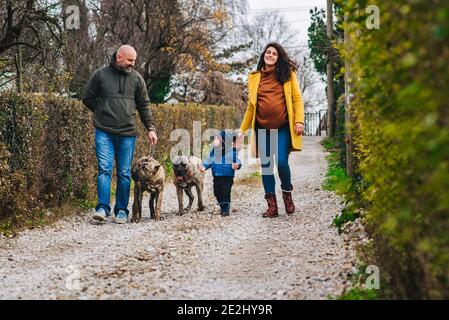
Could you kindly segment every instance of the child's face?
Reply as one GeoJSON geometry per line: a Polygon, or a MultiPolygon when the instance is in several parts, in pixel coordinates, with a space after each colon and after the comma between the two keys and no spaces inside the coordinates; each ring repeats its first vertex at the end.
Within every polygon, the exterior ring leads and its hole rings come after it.
{"type": "Polygon", "coordinates": [[[221,144],[221,139],[217,136],[215,136],[213,142],[213,146],[215,147],[219,147],[221,144]]]}

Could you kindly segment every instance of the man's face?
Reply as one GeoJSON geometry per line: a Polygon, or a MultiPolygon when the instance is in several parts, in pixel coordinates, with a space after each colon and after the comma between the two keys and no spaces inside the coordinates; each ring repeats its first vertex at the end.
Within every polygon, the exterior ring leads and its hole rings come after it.
{"type": "Polygon", "coordinates": [[[118,55],[117,56],[117,65],[128,70],[130,70],[134,67],[136,60],[136,53],[130,50],[127,50],[116,54],[118,55]]]}

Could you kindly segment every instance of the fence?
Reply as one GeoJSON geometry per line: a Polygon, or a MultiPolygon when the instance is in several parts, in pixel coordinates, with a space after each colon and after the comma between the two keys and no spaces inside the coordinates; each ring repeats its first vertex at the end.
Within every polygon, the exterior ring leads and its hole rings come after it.
{"type": "Polygon", "coordinates": [[[305,114],[305,131],[304,135],[309,136],[321,136],[323,130],[326,131],[326,136],[327,134],[327,128],[326,124],[327,120],[327,111],[323,110],[318,111],[320,112],[306,113],[305,114]]]}

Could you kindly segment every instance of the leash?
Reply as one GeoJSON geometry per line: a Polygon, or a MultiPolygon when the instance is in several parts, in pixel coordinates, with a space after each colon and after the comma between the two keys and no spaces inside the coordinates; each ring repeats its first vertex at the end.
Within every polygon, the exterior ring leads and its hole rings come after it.
{"type": "Polygon", "coordinates": [[[153,152],[151,151],[153,151],[152,144],[150,144],[149,148],[148,157],[152,157],[153,152]]]}

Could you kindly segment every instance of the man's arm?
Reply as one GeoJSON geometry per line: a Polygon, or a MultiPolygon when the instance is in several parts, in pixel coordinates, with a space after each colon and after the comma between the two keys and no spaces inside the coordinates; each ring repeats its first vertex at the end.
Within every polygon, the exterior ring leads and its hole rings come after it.
{"type": "Polygon", "coordinates": [[[139,74],[139,88],[136,93],[135,97],[136,105],[140,117],[142,122],[148,131],[156,131],[154,126],[152,113],[150,107],[150,102],[147,91],[145,82],[143,78],[139,74]]]}
{"type": "Polygon", "coordinates": [[[95,112],[95,110],[97,106],[97,99],[99,88],[100,81],[99,76],[99,72],[98,70],[93,73],[86,86],[84,92],[82,101],[83,103],[90,111],[95,112]]]}

